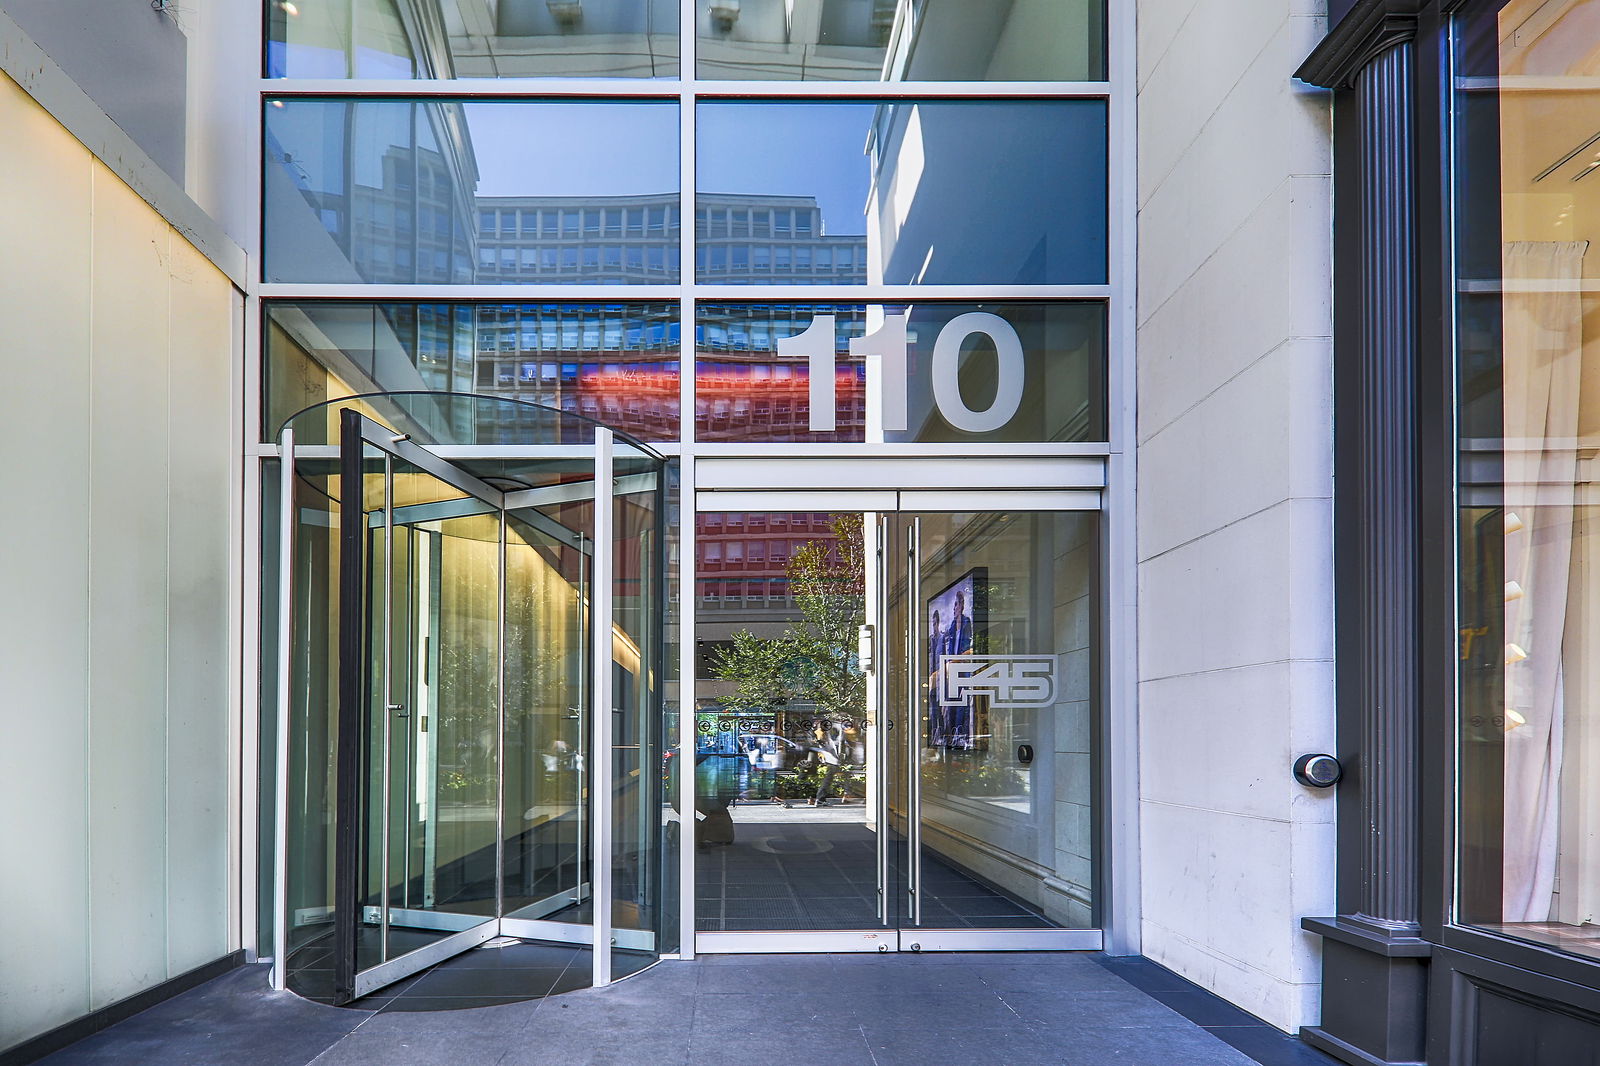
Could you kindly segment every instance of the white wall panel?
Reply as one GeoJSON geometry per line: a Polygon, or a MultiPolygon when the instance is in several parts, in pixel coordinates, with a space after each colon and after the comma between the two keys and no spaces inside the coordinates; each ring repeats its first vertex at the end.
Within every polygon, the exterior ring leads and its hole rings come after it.
{"type": "Polygon", "coordinates": [[[90,723],[89,774],[92,907],[90,911],[92,1006],[102,1008],[166,977],[166,740],[168,471],[168,311],[165,287],[171,228],[121,182],[97,168],[93,191],[90,467],[90,723]]]}
{"type": "Polygon", "coordinates": [[[6,783],[0,838],[7,876],[0,897],[0,1050],[229,953],[239,939],[230,925],[229,875],[235,863],[228,786],[237,755],[230,746],[227,674],[231,465],[232,375],[240,340],[233,325],[236,294],[225,276],[13,82],[0,75],[0,138],[28,148],[0,168],[0,247],[23,251],[0,260],[0,445],[8,460],[0,470],[0,656],[0,779],[6,783]]]}
{"type": "Polygon", "coordinates": [[[1159,304],[1147,300],[1141,305],[1139,335],[1139,374],[1151,387],[1141,390],[1139,432],[1141,441],[1151,437],[1242,370],[1290,338],[1305,337],[1325,339],[1331,310],[1329,206],[1332,188],[1327,174],[1286,178],[1172,295],[1159,304]]]}
{"type": "Polygon", "coordinates": [[[1287,1031],[1317,1020],[1318,944],[1298,929],[1301,916],[1326,912],[1332,901],[1332,797],[1310,794],[1290,778],[1294,755],[1331,746],[1333,734],[1330,111],[1328,98],[1294,84],[1291,75],[1321,31],[1313,0],[1242,0],[1235,4],[1194,4],[1189,0],[1140,0],[1138,376],[1142,944],[1145,954],[1287,1031]]]}
{"type": "Polygon", "coordinates": [[[29,205],[29,210],[0,210],[0,249],[28,249],[27,255],[0,255],[0,425],[0,554],[0,774],[6,802],[0,822],[0,849],[6,873],[0,877],[0,1048],[17,1034],[50,1028],[88,1010],[88,944],[83,919],[89,905],[87,862],[88,817],[83,771],[88,725],[88,491],[89,365],[81,356],[89,347],[90,300],[86,283],[91,231],[87,210],[92,160],[76,144],[52,150],[55,122],[12,82],[0,76],[0,141],[31,146],[27,165],[0,165],[0,205],[29,205]]]}
{"type": "Polygon", "coordinates": [[[173,308],[205,308],[206,314],[173,313],[169,355],[169,518],[167,711],[168,805],[168,964],[178,973],[217,957],[217,944],[227,940],[230,908],[229,863],[218,861],[217,842],[229,838],[229,778],[216,763],[217,753],[228,751],[228,657],[223,635],[228,632],[229,502],[232,489],[230,427],[236,400],[231,394],[233,341],[232,287],[197,251],[176,237],[172,242],[170,303],[173,308]],[[210,772],[188,772],[194,766],[211,767],[210,772]]]}

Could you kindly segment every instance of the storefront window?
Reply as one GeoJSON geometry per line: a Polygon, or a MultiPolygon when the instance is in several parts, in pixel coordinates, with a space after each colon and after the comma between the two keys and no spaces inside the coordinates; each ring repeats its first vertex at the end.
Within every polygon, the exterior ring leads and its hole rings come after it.
{"type": "Polygon", "coordinates": [[[1600,1],[1554,5],[1475,3],[1458,16],[1456,36],[1457,362],[1459,450],[1459,921],[1556,948],[1600,958],[1600,677],[1600,496],[1595,490],[1600,438],[1600,268],[1590,241],[1600,235],[1600,139],[1593,120],[1600,97],[1594,81],[1600,1]]]}

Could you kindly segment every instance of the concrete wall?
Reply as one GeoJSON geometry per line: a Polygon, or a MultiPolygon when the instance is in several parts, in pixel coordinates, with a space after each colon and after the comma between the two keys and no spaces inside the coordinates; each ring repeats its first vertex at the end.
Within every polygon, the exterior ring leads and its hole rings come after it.
{"type": "Polygon", "coordinates": [[[0,1050],[219,957],[238,947],[237,802],[238,735],[229,715],[230,545],[236,457],[232,434],[243,303],[228,278],[15,83],[0,74],[0,138],[19,149],[0,170],[0,311],[0,537],[0,774],[6,801],[0,812],[0,850],[6,870],[0,912],[0,1050]]]}
{"type": "Polygon", "coordinates": [[[1322,33],[1321,0],[1141,0],[1138,11],[1139,157],[1138,381],[1142,931],[1144,953],[1285,1030],[1317,1020],[1318,942],[1297,928],[1301,915],[1333,913],[1333,798],[1295,785],[1289,771],[1297,753],[1333,747],[1331,250],[1330,99],[1292,83],[1291,74],[1322,33]]]}

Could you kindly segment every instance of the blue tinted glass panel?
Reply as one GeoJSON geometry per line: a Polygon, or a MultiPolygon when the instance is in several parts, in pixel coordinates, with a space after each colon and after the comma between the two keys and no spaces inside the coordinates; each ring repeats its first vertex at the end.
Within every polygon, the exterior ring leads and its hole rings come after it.
{"type": "Polygon", "coordinates": [[[1101,0],[837,0],[802,4],[789,0],[714,0],[698,5],[697,69],[703,79],[842,81],[1095,81],[1105,79],[1105,1],[1101,0]]]}
{"type": "Polygon", "coordinates": [[[624,238],[638,251],[609,264],[600,254],[602,213],[678,208],[677,104],[637,102],[473,102],[296,98],[270,101],[266,109],[264,240],[265,280],[275,282],[407,284],[635,284],[677,281],[676,265],[650,269],[650,250],[664,252],[679,239],[676,226],[624,238]],[[535,212],[562,223],[538,228],[515,223],[535,212]],[[618,145],[628,145],[628,166],[618,166],[618,145]]]}
{"type": "Polygon", "coordinates": [[[697,239],[711,254],[704,256],[704,283],[837,284],[1104,284],[1107,279],[1107,110],[1103,99],[1047,101],[737,102],[699,105],[697,239]],[[728,250],[758,240],[771,250],[771,273],[735,269],[728,250]],[[753,212],[752,236],[734,235],[729,211],[753,212]]]}
{"type": "Polygon", "coordinates": [[[263,435],[272,441],[287,418],[309,406],[343,396],[376,392],[442,392],[473,393],[539,404],[599,421],[643,440],[675,440],[679,432],[679,355],[674,324],[680,307],[675,303],[527,303],[268,301],[264,306],[265,331],[263,435]]]}
{"type": "Polygon", "coordinates": [[[411,0],[267,0],[267,76],[277,78],[529,78],[548,77],[675,78],[679,69],[678,0],[450,0],[419,4],[411,0]]]}

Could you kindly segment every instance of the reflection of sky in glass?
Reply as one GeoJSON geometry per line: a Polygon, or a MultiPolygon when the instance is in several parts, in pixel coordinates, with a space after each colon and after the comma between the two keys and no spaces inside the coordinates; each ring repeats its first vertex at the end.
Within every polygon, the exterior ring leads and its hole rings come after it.
{"type": "Polygon", "coordinates": [[[672,192],[679,187],[678,129],[675,104],[542,101],[532,105],[512,103],[471,103],[464,105],[480,179],[475,191],[477,196],[605,196],[672,192]]]}
{"type": "Polygon", "coordinates": [[[865,234],[865,207],[870,185],[870,166],[864,150],[878,104],[834,103],[810,104],[741,102],[701,105],[697,113],[698,138],[697,181],[700,193],[815,196],[821,209],[825,231],[833,236],[865,234]]]}
{"type": "MultiPolygon", "coordinates": [[[[816,197],[828,235],[868,235],[872,258],[867,280],[892,284],[1098,284],[1106,277],[1106,106],[1103,100],[847,102],[730,101],[700,105],[697,118],[699,191],[740,195],[786,194],[816,197]],[[877,198],[873,218],[863,212],[870,191],[877,198]],[[865,154],[870,130],[875,137],[873,155],[865,154]]],[[[710,272],[719,272],[718,232],[705,231],[710,272]]]]}

